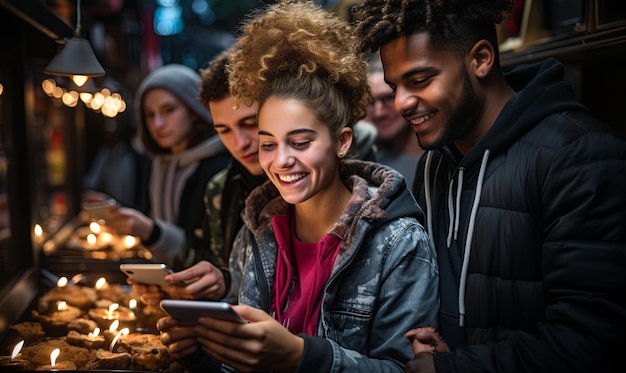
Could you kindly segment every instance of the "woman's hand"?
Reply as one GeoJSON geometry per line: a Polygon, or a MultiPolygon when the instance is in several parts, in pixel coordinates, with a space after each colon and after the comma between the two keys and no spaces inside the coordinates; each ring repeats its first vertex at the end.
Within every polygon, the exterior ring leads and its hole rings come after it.
{"type": "Polygon", "coordinates": [[[160,337],[161,341],[166,347],[171,357],[176,360],[180,360],[190,356],[200,349],[200,345],[193,327],[184,327],[178,326],[177,321],[169,317],[165,317],[157,320],[157,327],[160,331],[160,337]]]}
{"type": "Polygon", "coordinates": [[[195,330],[205,351],[214,358],[242,372],[264,371],[283,372],[291,372],[296,369],[301,359],[304,347],[303,339],[293,334],[265,312],[245,305],[232,306],[240,316],[250,322],[242,324],[210,318],[200,318],[195,330]]]}
{"type": "Polygon", "coordinates": [[[201,261],[182,271],[165,276],[165,280],[172,283],[184,283],[184,286],[176,285],[163,290],[169,293],[170,297],[176,299],[198,299],[203,298],[215,300],[222,299],[226,292],[226,285],[222,271],[207,261],[201,261]]]}

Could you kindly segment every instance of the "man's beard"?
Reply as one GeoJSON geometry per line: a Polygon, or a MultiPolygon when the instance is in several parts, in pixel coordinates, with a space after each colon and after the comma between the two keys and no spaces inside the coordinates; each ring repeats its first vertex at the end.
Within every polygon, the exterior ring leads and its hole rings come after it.
{"type": "Polygon", "coordinates": [[[463,86],[462,94],[455,110],[452,114],[449,119],[444,125],[441,135],[434,142],[427,144],[423,144],[419,136],[417,136],[419,144],[424,150],[435,150],[443,146],[448,145],[461,138],[477,125],[476,110],[480,104],[479,100],[473,89],[472,82],[466,69],[461,67],[461,75],[463,86]]]}

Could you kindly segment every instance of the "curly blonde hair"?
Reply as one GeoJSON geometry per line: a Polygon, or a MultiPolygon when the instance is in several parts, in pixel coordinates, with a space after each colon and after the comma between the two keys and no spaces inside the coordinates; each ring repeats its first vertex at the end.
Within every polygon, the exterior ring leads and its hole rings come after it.
{"type": "Polygon", "coordinates": [[[365,116],[370,94],[367,78],[367,64],[364,54],[357,51],[357,39],[354,30],[346,21],[308,1],[281,1],[262,10],[253,11],[244,22],[241,35],[233,47],[229,64],[227,68],[231,93],[236,100],[236,104],[258,102],[261,107],[268,97],[295,98],[301,100],[316,113],[319,119],[328,123],[335,132],[346,126],[351,126],[365,116]]]}

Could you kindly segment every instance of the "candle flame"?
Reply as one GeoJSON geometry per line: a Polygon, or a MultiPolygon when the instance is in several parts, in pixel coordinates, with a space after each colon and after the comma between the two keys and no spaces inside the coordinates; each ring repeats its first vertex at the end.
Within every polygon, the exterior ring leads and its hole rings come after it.
{"type": "Polygon", "coordinates": [[[41,225],[35,223],[33,231],[35,235],[35,236],[40,237],[43,235],[43,229],[41,225]]]}
{"type": "Polygon", "coordinates": [[[131,248],[135,246],[137,242],[137,238],[133,236],[129,235],[126,235],[124,238],[124,243],[126,248],[131,248]]]}
{"type": "Polygon", "coordinates": [[[61,311],[67,308],[67,304],[66,301],[63,301],[59,302],[59,303],[57,307],[59,311],[61,311]]]}
{"type": "Polygon", "coordinates": [[[100,234],[100,238],[103,243],[109,243],[113,241],[113,236],[111,233],[107,232],[103,232],[100,234]]]}
{"type": "Polygon", "coordinates": [[[68,280],[67,277],[60,277],[57,282],[57,286],[60,287],[64,287],[68,284],[68,280]]]}
{"type": "Polygon", "coordinates": [[[96,222],[91,222],[89,225],[89,227],[90,231],[96,234],[99,234],[101,231],[102,230],[100,225],[96,222]]]}
{"type": "Polygon", "coordinates": [[[60,349],[59,348],[55,348],[57,349],[53,350],[51,354],[50,353],[51,368],[54,369],[55,367],[56,360],[60,353],[60,349]]]}
{"type": "Polygon", "coordinates": [[[135,299],[130,299],[129,304],[129,308],[134,310],[137,306],[137,300],[135,299]]]}
{"type": "Polygon", "coordinates": [[[93,339],[97,337],[100,333],[100,328],[96,327],[93,331],[88,334],[88,338],[91,339],[93,339]]]}
{"type": "Polygon", "coordinates": [[[23,340],[16,344],[12,352],[11,356],[11,360],[14,360],[21,350],[24,344],[24,340],[23,340]]]}
{"type": "Polygon", "coordinates": [[[122,335],[128,335],[130,331],[129,328],[124,328],[118,332],[112,341],[110,345],[109,351],[112,352],[113,352],[114,347],[118,340],[122,335]]]}
{"type": "Polygon", "coordinates": [[[109,328],[109,331],[113,332],[116,331],[119,326],[119,320],[115,319],[111,324],[109,328]]]}
{"type": "Polygon", "coordinates": [[[114,311],[119,308],[119,304],[117,303],[112,303],[108,308],[108,312],[112,313],[114,311]]]}
{"type": "Polygon", "coordinates": [[[95,244],[97,240],[96,236],[92,233],[91,233],[89,234],[88,234],[86,239],[88,244],[93,245],[95,244]]]}
{"type": "Polygon", "coordinates": [[[102,288],[106,283],[106,279],[103,277],[99,279],[98,279],[95,285],[95,288],[98,290],[102,288]]]}

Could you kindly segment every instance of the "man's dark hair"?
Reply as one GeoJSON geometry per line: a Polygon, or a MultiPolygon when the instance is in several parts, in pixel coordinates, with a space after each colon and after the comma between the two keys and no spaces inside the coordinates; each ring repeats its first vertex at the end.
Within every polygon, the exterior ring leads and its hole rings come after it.
{"type": "Polygon", "coordinates": [[[382,46],[399,37],[425,31],[429,33],[431,46],[437,49],[450,49],[462,57],[478,40],[487,39],[498,53],[498,44],[495,25],[501,22],[505,13],[510,11],[515,0],[365,0],[362,4],[355,6],[352,10],[353,18],[356,22],[356,31],[360,38],[359,49],[364,52],[368,51],[375,52],[382,46]]]}
{"type": "Polygon", "coordinates": [[[199,94],[200,100],[205,107],[208,107],[209,101],[215,101],[224,99],[230,95],[229,89],[228,74],[226,71],[226,66],[229,62],[231,52],[231,48],[223,51],[210,61],[205,69],[200,69],[200,77],[201,75],[199,94]]]}

